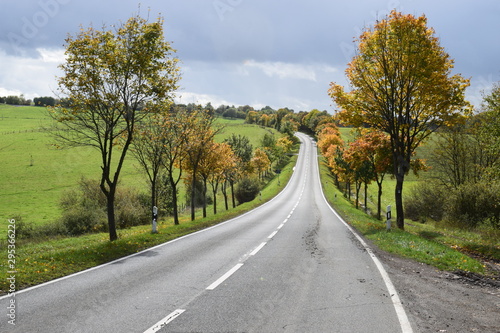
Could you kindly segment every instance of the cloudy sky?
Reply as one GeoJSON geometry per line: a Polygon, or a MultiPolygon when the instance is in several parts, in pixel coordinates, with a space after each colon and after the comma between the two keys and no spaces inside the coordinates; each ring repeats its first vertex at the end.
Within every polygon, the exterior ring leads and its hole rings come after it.
{"type": "Polygon", "coordinates": [[[354,52],[353,38],[359,36],[361,30],[388,14],[393,9],[420,16],[424,13],[446,50],[455,61],[455,72],[473,80],[468,92],[468,99],[475,105],[480,104],[482,91],[488,91],[494,83],[500,81],[500,1],[496,0],[310,0],[87,0],[1,0],[0,41],[0,96],[23,93],[28,99],[38,96],[54,96],[57,86],[55,77],[60,74],[56,66],[64,60],[64,40],[68,33],[74,34],[81,27],[110,25],[125,21],[138,12],[139,4],[141,14],[155,19],[160,14],[165,20],[166,39],[172,42],[180,60],[183,74],[178,100],[184,103],[194,102],[204,104],[210,101],[215,107],[221,104],[250,105],[259,108],[268,105],[274,108],[288,107],[298,111],[316,108],[332,112],[334,107],[326,92],[331,81],[346,85],[344,71],[354,52]]]}

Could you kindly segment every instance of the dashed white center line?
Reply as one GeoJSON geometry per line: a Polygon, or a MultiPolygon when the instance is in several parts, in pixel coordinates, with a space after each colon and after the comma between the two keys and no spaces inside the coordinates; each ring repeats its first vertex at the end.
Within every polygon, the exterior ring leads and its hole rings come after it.
{"type": "MultiPolygon", "coordinates": [[[[177,309],[164,318],[143,333],[154,333],[160,330],[184,312],[187,311],[184,309],[177,309]]],[[[240,268],[245,264],[241,262],[237,264],[222,276],[205,289],[208,290],[213,290],[216,288],[232,275],[240,268]]],[[[272,239],[285,224],[290,218],[292,216],[300,201],[304,192],[307,177],[305,178],[303,184],[302,190],[296,203],[285,220],[278,227],[275,231],[268,236],[268,239],[272,239]]],[[[268,242],[262,242],[259,246],[254,249],[248,256],[253,256],[257,254],[268,242]]],[[[308,164],[310,159],[306,158],[306,175],[308,171],[308,164]]],[[[295,172],[295,167],[293,169],[295,172]]]]}
{"type": "MultiPolygon", "coordinates": [[[[160,330],[184,312],[187,311],[184,309],[177,309],[164,318],[143,333],[154,333],[160,330]]],[[[222,276],[206,288],[206,290],[213,290],[215,289],[245,264],[241,262],[237,264],[222,276]]],[[[268,236],[268,239],[272,239],[285,224],[290,219],[298,205],[302,197],[305,187],[306,179],[304,179],[303,187],[298,199],[296,203],[285,220],[279,225],[275,231],[268,236]]],[[[263,242],[253,250],[248,256],[253,256],[257,254],[268,242],[263,242]]],[[[307,164],[306,167],[306,174],[308,170],[307,164]]],[[[306,159],[306,163],[308,163],[308,159],[306,159]]],[[[295,167],[293,169],[295,172],[295,167]]]]}
{"type": "Polygon", "coordinates": [[[169,323],[185,311],[185,309],[177,309],[164,318],[154,325],[144,332],[145,333],[154,333],[158,331],[163,328],[169,323]]]}
{"type": "Polygon", "coordinates": [[[277,233],[278,231],[277,230],[275,231],[268,236],[268,239],[272,239],[277,233]]]}
{"type": "Polygon", "coordinates": [[[216,288],[233,274],[240,268],[243,266],[243,263],[238,263],[230,270],[217,280],[205,289],[209,290],[213,290],[216,288]]]}
{"type": "Polygon", "coordinates": [[[262,243],[250,253],[250,256],[253,256],[259,252],[267,243],[268,242],[264,242],[262,243]]]}

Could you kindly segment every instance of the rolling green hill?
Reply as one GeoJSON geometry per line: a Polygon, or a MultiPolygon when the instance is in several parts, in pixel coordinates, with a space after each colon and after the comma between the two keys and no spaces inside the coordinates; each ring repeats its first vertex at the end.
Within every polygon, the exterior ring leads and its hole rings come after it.
{"type": "MultiPolygon", "coordinates": [[[[51,120],[48,116],[45,108],[39,107],[20,107],[5,105],[0,105],[0,157],[2,164],[0,171],[0,215],[2,219],[0,225],[6,224],[9,218],[22,217],[23,221],[37,225],[57,219],[60,215],[59,201],[65,190],[75,188],[82,176],[94,179],[99,178],[100,174],[99,153],[92,148],[84,147],[59,149],[55,146],[56,140],[42,129],[50,124],[51,120]]],[[[262,136],[272,130],[253,125],[243,124],[243,120],[233,120],[221,119],[216,121],[226,128],[215,138],[221,141],[233,133],[248,136],[254,148],[258,146],[262,136]]],[[[147,187],[146,180],[133,157],[129,155],[123,170],[121,178],[121,186],[135,187],[145,191],[147,187]]]]}

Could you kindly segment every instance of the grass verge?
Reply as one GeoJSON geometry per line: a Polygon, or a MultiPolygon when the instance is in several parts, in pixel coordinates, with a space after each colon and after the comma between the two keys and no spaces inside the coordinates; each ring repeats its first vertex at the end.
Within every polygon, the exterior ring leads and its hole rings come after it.
{"type": "MultiPolygon", "coordinates": [[[[261,191],[261,196],[250,202],[245,203],[227,211],[221,211],[216,215],[191,221],[189,213],[181,216],[180,224],[176,226],[172,221],[160,221],[157,234],[151,234],[151,226],[140,226],[118,231],[119,239],[110,243],[108,233],[91,234],[78,237],[63,237],[42,241],[36,243],[20,240],[16,243],[15,254],[16,288],[19,290],[87,269],[143,250],[169,241],[185,235],[214,225],[238,216],[261,205],[276,196],[286,185],[293,172],[297,156],[293,156],[287,166],[283,168],[278,180],[278,176],[274,177],[261,191]]],[[[7,293],[9,287],[7,272],[13,270],[8,268],[7,255],[0,262],[0,295],[7,293]]],[[[0,242],[0,248],[7,248],[7,241],[3,238],[0,242]]]]}
{"type": "Polygon", "coordinates": [[[431,265],[441,270],[454,271],[458,270],[480,274],[485,274],[485,266],[479,261],[463,253],[438,237],[428,237],[433,236],[441,235],[445,237],[443,233],[429,230],[430,226],[426,226],[427,230],[423,233],[415,224],[407,224],[406,230],[393,229],[388,233],[385,222],[377,219],[366,214],[361,210],[356,209],[333,184],[333,178],[325,163],[320,159],[320,170],[324,193],[328,200],[345,221],[354,227],[363,235],[379,248],[384,251],[431,265]]]}

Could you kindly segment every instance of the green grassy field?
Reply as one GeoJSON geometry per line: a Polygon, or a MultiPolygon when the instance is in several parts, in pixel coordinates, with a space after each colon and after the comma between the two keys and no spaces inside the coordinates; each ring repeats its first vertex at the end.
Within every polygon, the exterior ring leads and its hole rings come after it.
{"type": "MultiPolygon", "coordinates": [[[[43,128],[49,126],[51,121],[47,116],[45,108],[37,107],[16,107],[0,105],[0,158],[3,162],[0,174],[0,199],[2,203],[0,207],[0,215],[4,224],[7,218],[22,217],[23,221],[35,224],[41,224],[58,218],[60,214],[59,201],[65,190],[75,188],[82,176],[89,178],[98,178],[100,174],[99,154],[96,150],[86,147],[59,149],[54,145],[55,141],[43,128]]],[[[143,186],[144,182],[134,160],[129,159],[123,170],[122,184],[129,186],[143,186]]]]}
{"type": "MultiPolygon", "coordinates": [[[[50,125],[51,121],[43,107],[19,107],[4,105],[0,105],[0,158],[3,162],[0,174],[0,226],[6,226],[8,218],[21,217],[24,222],[38,225],[53,221],[59,217],[61,213],[59,202],[65,190],[75,189],[82,176],[93,179],[99,179],[100,173],[99,152],[93,148],[85,147],[59,149],[53,144],[57,141],[42,129],[50,125]]],[[[248,136],[255,148],[259,146],[261,138],[272,129],[265,129],[255,125],[249,125],[243,124],[243,120],[236,120],[218,119],[218,123],[225,127],[216,139],[221,141],[233,133],[248,136]]],[[[129,153],[121,175],[120,186],[137,188],[146,191],[147,187],[146,179],[133,158],[129,153]]]]}
{"type": "Polygon", "coordinates": [[[243,119],[237,119],[233,120],[227,119],[218,119],[217,124],[224,126],[223,130],[217,135],[215,139],[220,142],[233,134],[240,135],[248,137],[250,142],[254,149],[260,146],[262,138],[264,134],[268,133],[276,135],[282,135],[274,129],[261,127],[257,125],[249,124],[245,124],[243,119]]]}

